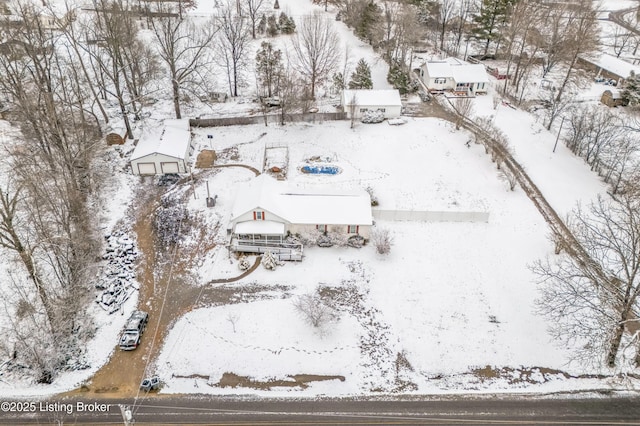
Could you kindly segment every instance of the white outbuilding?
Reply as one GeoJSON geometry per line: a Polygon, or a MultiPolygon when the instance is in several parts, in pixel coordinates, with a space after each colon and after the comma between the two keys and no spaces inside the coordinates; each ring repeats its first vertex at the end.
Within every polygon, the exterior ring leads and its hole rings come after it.
{"type": "Polygon", "coordinates": [[[341,103],[349,119],[353,110],[356,119],[361,118],[366,111],[379,111],[384,113],[384,118],[391,119],[400,117],[402,106],[400,95],[397,89],[383,90],[369,90],[362,89],[358,90],[343,90],[341,103]]]}
{"type": "Polygon", "coordinates": [[[189,121],[185,119],[181,120],[173,119],[165,121],[162,127],[145,133],[136,146],[130,158],[131,167],[134,175],[151,175],[178,174],[190,172],[190,159],[193,152],[189,121]]]}

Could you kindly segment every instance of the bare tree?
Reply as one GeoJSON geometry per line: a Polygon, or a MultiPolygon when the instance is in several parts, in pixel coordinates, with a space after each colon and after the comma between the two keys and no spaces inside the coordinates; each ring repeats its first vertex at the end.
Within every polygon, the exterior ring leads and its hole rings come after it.
{"type": "Polygon", "coordinates": [[[328,19],[317,12],[311,15],[304,16],[296,34],[293,39],[293,50],[297,61],[295,65],[300,74],[306,78],[310,85],[310,94],[311,98],[315,98],[316,89],[317,85],[323,82],[337,67],[340,55],[339,40],[338,36],[328,19]]]}
{"type": "Polygon", "coordinates": [[[231,96],[238,96],[238,89],[239,85],[242,81],[241,73],[245,70],[246,63],[247,49],[250,38],[249,29],[245,18],[234,13],[231,5],[228,1],[226,6],[222,8],[218,20],[220,29],[218,38],[219,58],[226,71],[231,96]]]}
{"type": "MultiPolygon", "coordinates": [[[[540,278],[542,285],[542,295],[538,302],[539,310],[549,317],[555,337],[563,341],[578,343],[576,356],[583,360],[602,360],[611,368],[616,365],[624,332],[632,329],[640,312],[638,304],[640,292],[640,251],[637,245],[640,240],[640,200],[634,191],[628,191],[609,200],[600,197],[585,210],[578,208],[573,211],[568,225],[579,243],[590,256],[591,261],[586,263],[565,253],[555,260],[547,259],[536,263],[532,269],[540,278]]],[[[635,358],[636,366],[640,365],[640,355],[635,358]]]]}
{"type": "MultiPolygon", "coordinates": [[[[95,235],[95,224],[91,221],[86,202],[93,189],[92,164],[100,134],[99,122],[90,109],[94,100],[86,73],[79,71],[77,53],[60,39],[66,34],[44,28],[39,11],[31,5],[19,4],[16,9],[20,23],[3,27],[11,41],[0,56],[0,90],[9,97],[12,107],[12,120],[21,128],[20,142],[6,146],[13,180],[0,197],[2,223],[0,227],[0,246],[16,254],[25,268],[25,278],[15,279],[22,285],[32,282],[33,286],[21,299],[32,305],[42,331],[49,330],[53,354],[63,347],[69,357],[69,351],[80,350],[81,340],[77,334],[87,317],[89,279],[98,251],[95,235]]],[[[50,382],[56,370],[63,367],[59,359],[39,362],[39,366],[50,366],[42,375],[42,380],[50,382]]],[[[36,335],[14,334],[16,339],[37,339],[36,335]]],[[[34,344],[25,341],[24,350],[34,349],[34,344]]],[[[62,16],[53,22],[66,22],[62,16]]]]}
{"type": "Polygon", "coordinates": [[[634,33],[619,26],[620,25],[615,25],[614,32],[612,36],[613,40],[611,47],[615,53],[616,57],[620,57],[621,54],[634,42],[636,37],[634,33]]]}
{"type": "Polygon", "coordinates": [[[96,11],[91,21],[87,23],[84,32],[87,38],[94,40],[95,44],[85,46],[85,50],[89,54],[93,71],[98,78],[102,91],[114,97],[117,101],[129,138],[133,138],[131,123],[131,115],[135,120],[140,118],[143,97],[147,94],[145,91],[150,81],[155,78],[159,70],[154,54],[149,46],[138,38],[138,26],[134,19],[134,15],[131,4],[126,0],[96,0],[96,11]]]}
{"type": "Polygon", "coordinates": [[[589,0],[579,0],[579,5],[571,10],[570,14],[567,19],[567,31],[564,42],[568,47],[568,66],[566,74],[556,96],[556,100],[560,101],[564,93],[566,86],[570,79],[578,58],[582,54],[590,52],[596,49],[599,43],[599,38],[597,16],[597,12],[593,6],[593,2],[589,0]]]}
{"type": "MultiPolygon", "coordinates": [[[[210,48],[216,32],[212,21],[200,26],[195,25],[192,20],[171,16],[164,17],[151,20],[152,26],[158,46],[159,55],[166,66],[171,83],[174,108],[175,114],[178,119],[182,117],[180,104],[182,91],[202,88],[207,82],[207,70],[212,62],[210,48]]],[[[171,12],[170,8],[164,7],[164,11],[171,12]]]]}
{"type": "Polygon", "coordinates": [[[350,127],[352,130],[355,126],[356,117],[358,109],[358,101],[356,92],[354,91],[351,97],[350,102],[348,105],[349,114],[350,118],[350,127]]]}
{"type": "Polygon", "coordinates": [[[244,0],[245,2],[247,14],[251,21],[251,30],[252,38],[256,40],[256,30],[257,22],[259,18],[265,0],[244,0]]]}
{"type": "Polygon", "coordinates": [[[280,49],[275,49],[271,43],[262,41],[261,48],[256,55],[256,68],[257,80],[261,85],[266,96],[270,97],[279,91],[280,80],[283,70],[282,57],[282,53],[280,49]]]}
{"type": "Polygon", "coordinates": [[[459,130],[464,120],[470,119],[473,113],[474,109],[473,99],[469,97],[461,97],[456,99],[452,104],[455,112],[456,112],[456,121],[455,119],[456,130],[459,130]]]}
{"type": "Polygon", "coordinates": [[[296,310],[307,323],[315,328],[321,328],[331,321],[335,318],[335,312],[323,299],[321,295],[316,290],[316,292],[301,295],[295,298],[293,303],[296,310]]]}

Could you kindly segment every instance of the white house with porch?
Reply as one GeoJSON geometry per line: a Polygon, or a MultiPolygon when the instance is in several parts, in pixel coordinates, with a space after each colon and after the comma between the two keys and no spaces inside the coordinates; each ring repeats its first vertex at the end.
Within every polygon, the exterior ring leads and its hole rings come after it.
{"type": "Polygon", "coordinates": [[[191,135],[189,121],[185,119],[171,119],[165,121],[163,126],[152,129],[144,134],[138,142],[130,158],[131,169],[134,175],[156,175],[190,173],[190,158],[195,148],[191,145],[191,135]]]}
{"type": "Polygon", "coordinates": [[[357,90],[343,90],[341,103],[349,119],[352,119],[351,114],[353,109],[355,120],[361,118],[366,111],[381,111],[386,119],[400,118],[402,106],[400,95],[398,90],[394,89],[385,90],[363,89],[357,90]]]}
{"type": "Polygon", "coordinates": [[[425,62],[420,68],[420,76],[429,91],[435,92],[444,91],[451,91],[465,93],[471,96],[481,93],[486,93],[489,85],[489,77],[483,64],[472,64],[453,58],[449,58],[442,61],[437,61],[425,62]]]}
{"type": "Polygon", "coordinates": [[[342,233],[348,236],[359,235],[366,239],[369,238],[373,221],[372,216],[370,195],[364,190],[341,190],[328,186],[298,187],[284,181],[279,181],[264,173],[247,182],[238,185],[232,210],[228,232],[231,236],[230,249],[234,251],[261,253],[269,251],[279,254],[282,260],[299,260],[302,256],[302,245],[298,243],[291,243],[286,240],[289,235],[302,234],[316,231],[342,233]]]}

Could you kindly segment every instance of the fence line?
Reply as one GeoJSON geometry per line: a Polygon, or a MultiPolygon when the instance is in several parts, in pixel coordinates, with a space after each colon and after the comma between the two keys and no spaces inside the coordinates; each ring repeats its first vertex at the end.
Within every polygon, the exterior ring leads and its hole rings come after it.
{"type": "MultiPolygon", "coordinates": [[[[259,115],[247,117],[229,117],[202,119],[189,119],[190,127],[216,127],[237,125],[264,124],[265,120],[269,123],[279,124],[283,121],[281,114],[269,114],[265,115],[259,115]]],[[[284,118],[284,122],[302,122],[321,123],[324,121],[346,120],[347,116],[346,112],[336,112],[334,113],[307,113],[285,114],[284,118]]]]}
{"type": "Polygon", "coordinates": [[[390,210],[372,209],[373,217],[380,220],[399,221],[412,221],[435,222],[488,222],[489,218],[489,212],[455,211],[426,211],[404,210],[390,210]]]}

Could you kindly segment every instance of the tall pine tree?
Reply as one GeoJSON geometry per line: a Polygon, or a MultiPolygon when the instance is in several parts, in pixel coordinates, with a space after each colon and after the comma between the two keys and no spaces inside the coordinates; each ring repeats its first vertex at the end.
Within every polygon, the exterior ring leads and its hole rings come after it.
{"type": "Polygon", "coordinates": [[[501,37],[501,30],[506,23],[512,6],[518,0],[483,0],[481,9],[479,15],[474,17],[474,27],[472,30],[473,37],[479,40],[485,41],[484,55],[488,54],[489,49],[491,42],[497,42],[498,44],[501,37]]]}
{"type": "Polygon", "coordinates": [[[351,79],[348,85],[350,89],[372,89],[373,87],[371,76],[371,71],[369,66],[364,59],[360,59],[356,67],[355,71],[351,74],[351,79]]]}

